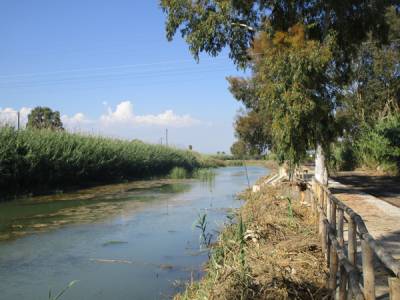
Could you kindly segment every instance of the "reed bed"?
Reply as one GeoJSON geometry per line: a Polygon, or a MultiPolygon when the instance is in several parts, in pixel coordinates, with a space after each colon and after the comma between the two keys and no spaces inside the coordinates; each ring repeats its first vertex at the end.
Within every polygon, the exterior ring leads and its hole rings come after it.
{"type": "Polygon", "coordinates": [[[199,160],[200,155],[192,152],[159,145],[152,145],[137,141],[130,141],[94,136],[70,133],[63,131],[37,130],[22,130],[18,131],[10,127],[2,127],[0,131],[0,194],[13,194],[51,188],[56,189],[61,187],[72,186],[94,183],[98,183],[166,175],[175,167],[180,167],[190,172],[204,164],[199,160]]]}

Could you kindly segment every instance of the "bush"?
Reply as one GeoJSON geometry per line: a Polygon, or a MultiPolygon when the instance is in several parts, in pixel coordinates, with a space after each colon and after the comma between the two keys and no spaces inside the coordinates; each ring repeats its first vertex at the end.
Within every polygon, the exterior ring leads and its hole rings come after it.
{"type": "Polygon", "coordinates": [[[398,113],[397,115],[389,117],[380,121],[374,127],[364,127],[361,132],[356,144],[357,154],[362,165],[372,168],[398,173],[400,168],[400,116],[398,113]]]}
{"type": "Polygon", "coordinates": [[[334,144],[332,149],[330,163],[329,161],[330,168],[336,171],[349,171],[353,170],[357,165],[357,159],[355,151],[355,145],[350,140],[346,139],[341,141],[334,144]]]}

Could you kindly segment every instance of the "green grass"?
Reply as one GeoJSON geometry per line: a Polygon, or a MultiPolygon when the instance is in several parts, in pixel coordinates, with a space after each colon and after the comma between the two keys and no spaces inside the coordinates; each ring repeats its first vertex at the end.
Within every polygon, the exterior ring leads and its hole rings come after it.
{"type": "Polygon", "coordinates": [[[193,177],[202,181],[203,182],[212,183],[215,179],[216,174],[214,170],[215,169],[207,168],[199,168],[201,169],[196,169],[193,173],[193,177]]]}
{"type": "Polygon", "coordinates": [[[170,178],[173,179],[185,179],[189,177],[189,173],[188,172],[185,168],[179,167],[174,167],[171,171],[169,175],[170,178]]]}
{"type": "Polygon", "coordinates": [[[9,127],[2,127],[0,131],[0,194],[29,192],[41,189],[53,189],[92,183],[98,183],[116,181],[127,179],[136,179],[168,175],[174,167],[179,167],[189,172],[201,166],[199,154],[164,146],[147,144],[139,141],[129,141],[102,137],[68,133],[64,131],[32,130],[22,130],[18,131],[9,127]]]}

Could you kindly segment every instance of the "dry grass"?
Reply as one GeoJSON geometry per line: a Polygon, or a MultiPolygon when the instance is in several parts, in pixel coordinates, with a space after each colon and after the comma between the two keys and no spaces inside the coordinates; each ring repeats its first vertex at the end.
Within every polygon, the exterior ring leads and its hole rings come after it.
{"type": "Polygon", "coordinates": [[[175,299],[328,299],[329,291],[324,288],[327,275],[326,264],[321,251],[313,220],[308,208],[299,203],[297,192],[286,183],[278,187],[264,187],[260,192],[255,194],[247,192],[242,195],[247,201],[239,212],[236,222],[227,226],[220,236],[218,241],[211,251],[211,257],[207,267],[207,275],[199,282],[191,282],[184,293],[177,295],[175,299]]]}

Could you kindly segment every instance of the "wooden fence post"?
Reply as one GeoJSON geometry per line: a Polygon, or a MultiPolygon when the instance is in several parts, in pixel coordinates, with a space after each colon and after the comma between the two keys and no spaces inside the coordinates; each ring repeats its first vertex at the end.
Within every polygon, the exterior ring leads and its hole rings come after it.
{"type": "Polygon", "coordinates": [[[340,268],[339,288],[339,300],[346,300],[347,298],[347,288],[348,276],[344,266],[341,265],[340,268]]]}
{"type": "Polygon", "coordinates": [[[333,228],[335,232],[335,236],[337,236],[336,221],[336,204],[333,200],[329,199],[330,203],[330,219],[331,227],[333,228]]]}
{"type": "Polygon", "coordinates": [[[329,222],[326,226],[327,232],[327,238],[326,242],[327,244],[326,248],[327,254],[326,253],[327,261],[327,267],[330,268],[331,266],[331,264],[332,242],[329,236],[329,229],[330,225],[329,222]]]}
{"type": "Polygon", "coordinates": [[[315,222],[316,230],[318,233],[319,231],[319,218],[318,205],[317,201],[316,194],[310,193],[310,197],[313,204],[313,214],[315,222]]]}
{"type": "Polygon", "coordinates": [[[338,239],[339,243],[342,248],[344,247],[344,210],[341,208],[339,208],[338,225],[338,239]]]}
{"type": "MultiPolygon", "coordinates": [[[[329,275],[328,286],[332,291],[332,297],[339,300],[352,299],[375,300],[375,279],[374,260],[375,252],[383,264],[398,276],[399,272],[399,265],[390,254],[369,235],[363,220],[353,211],[344,204],[331,195],[330,191],[314,179],[312,188],[307,191],[311,208],[315,213],[321,239],[321,248],[326,258],[330,273],[329,275]],[[358,250],[357,239],[358,234],[360,236],[361,246],[363,285],[362,290],[360,284],[360,274],[357,265],[357,252],[358,250]],[[344,238],[345,212],[349,217],[347,221],[348,235],[348,245],[347,258],[346,255],[344,238]],[[338,294],[336,292],[339,285],[338,294]]],[[[390,300],[400,300],[400,278],[396,277],[388,278],[390,300]]],[[[304,194],[302,198],[304,202],[304,194]]]]}
{"type": "Polygon", "coordinates": [[[357,231],[356,225],[353,219],[351,218],[349,218],[348,227],[348,258],[350,262],[353,266],[356,266],[357,244],[356,229],[357,231]]]}
{"type": "Polygon", "coordinates": [[[335,296],[337,284],[337,276],[338,264],[338,260],[337,251],[335,246],[331,241],[330,260],[330,270],[329,283],[329,287],[333,292],[333,296],[335,296]]]}
{"type": "Polygon", "coordinates": [[[320,220],[321,236],[321,246],[323,254],[325,255],[327,251],[327,229],[324,220],[323,214],[321,212],[320,216],[320,220]]]}
{"type": "Polygon", "coordinates": [[[332,214],[331,216],[332,208],[332,202],[328,194],[326,192],[325,196],[326,200],[326,213],[327,219],[328,219],[330,224],[332,224],[332,218],[331,220],[332,214]]]}
{"type": "MultiPolygon", "coordinates": [[[[337,281],[338,261],[337,252],[336,248],[333,242],[329,238],[329,242],[330,250],[328,262],[330,270],[329,283],[329,287],[333,292],[335,296],[335,292],[336,294],[337,281]]],[[[333,200],[329,195],[327,192],[326,196],[327,198],[329,219],[330,221],[329,223],[330,231],[332,230],[336,240],[337,239],[336,220],[336,204],[333,200]]]]}
{"type": "Polygon", "coordinates": [[[374,255],[372,248],[371,248],[366,240],[362,239],[361,238],[362,254],[362,264],[363,274],[364,292],[365,300],[375,300],[375,280],[374,267],[373,263],[374,255]]]}
{"type": "Polygon", "coordinates": [[[389,290],[390,300],[400,300],[400,279],[395,277],[389,277],[388,280],[389,286],[389,290]]]}
{"type": "MultiPolygon", "coordinates": [[[[344,267],[345,266],[340,265],[339,270],[340,268],[339,283],[339,300],[346,300],[347,296],[347,284],[348,278],[347,273],[344,267]]],[[[338,223],[338,238],[339,244],[344,250],[344,210],[341,208],[339,208],[338,223]]]]}

